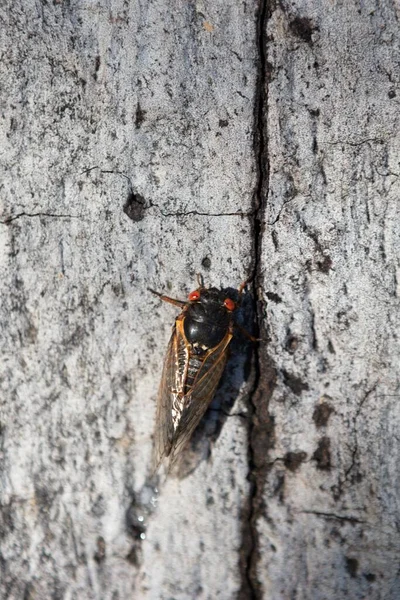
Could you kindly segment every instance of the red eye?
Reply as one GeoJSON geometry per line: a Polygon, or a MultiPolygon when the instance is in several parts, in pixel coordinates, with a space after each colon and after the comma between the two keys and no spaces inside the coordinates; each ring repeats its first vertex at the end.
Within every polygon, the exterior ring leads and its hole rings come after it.
{"type": "Polygon", "coordinates": [[[189,301],[195,301],[199,300],[200,296],[200,292],[198,290],[194,290],[196,291],[191,292],[188,297],[189,301]]]}
{"type": "Polygon", "coordinates": [[[227,297],[224,301],[224,305],[227,310],[230,311],[234,311],[236,307],[236,305],[234,301],[228,298],[227,297]]]}

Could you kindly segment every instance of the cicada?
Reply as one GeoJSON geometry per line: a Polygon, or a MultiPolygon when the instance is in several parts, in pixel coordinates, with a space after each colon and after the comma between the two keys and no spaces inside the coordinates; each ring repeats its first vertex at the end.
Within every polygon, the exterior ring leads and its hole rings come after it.
{"type": "MultiPolygon", "coordinates": [[[[170,466],[174,464],[180,452],[184,449],[214,396],[228,358],[228,348],[233,336],[234,321],[233,314],[238,304],[222,290],[213,287],[205,288],[202,278],[198,276],[199,287],[190,293],[187,301],[178,300],[149,289],[163,300],[182,309],[175,322],[165,358],[157,403],[155,439],[155,466],[157,467],[163,458],[168,458],[170,466]]],[[[239,303],[244,288],[247,282],[243,282],[238,291],[239,303]]],[[[249,338],[256,340],[249,334],[242,330],[249,338]]]]}

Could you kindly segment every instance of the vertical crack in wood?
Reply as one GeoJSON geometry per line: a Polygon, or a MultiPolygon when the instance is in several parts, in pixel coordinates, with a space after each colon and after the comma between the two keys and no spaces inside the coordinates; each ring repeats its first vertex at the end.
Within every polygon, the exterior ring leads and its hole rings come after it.
{"type": "Polygon", "coordinates": [[[266,123],[268,92],[268,75],[266,55],[266,23],[274,7],[265,0],[260,0],[257,21],[258,72],[254,121],[254,148],[258,177],[254,198],[254,214],[252,226],[253,234],[253,287],[254,309],[257,321],[258,334],[262,341],[254,350],[253,360],[254,382],[249,397],[250,422],[248,436],[249,443],[248,448],[250,493],[247,504],[243,511],[242,526],[242,542],[240,562],[241,586],[238,595],[238,600],[258,600],[262,598],[262,590],[257,575],[257,567],[259,556],[259,541],[257,529],[257,519],[263,509],[263,489],[268,467],[268,454],[273,442],[273,422],[268,412],[268,406],[274,385],[275,370],[266,350],[266,328],[264,322],[264,306],[259,290],[263,288],[263,279],[261,265],[261,257],[264,228],[264,218],[269,185],[268,134],[266,123]]]}

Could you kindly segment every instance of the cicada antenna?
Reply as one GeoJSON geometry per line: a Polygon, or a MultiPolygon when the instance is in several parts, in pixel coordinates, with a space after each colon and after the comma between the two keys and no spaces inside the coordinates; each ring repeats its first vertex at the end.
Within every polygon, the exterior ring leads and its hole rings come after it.
{"type": "Polygon", "coordinates": [[[163,301],[179,307],[182,308],[185,306],[186,302],[181,300],[175,299],[162,294],[162,293],[156,291],[151,288],[147,288],[150,292],[157,296],[163,301]]]}

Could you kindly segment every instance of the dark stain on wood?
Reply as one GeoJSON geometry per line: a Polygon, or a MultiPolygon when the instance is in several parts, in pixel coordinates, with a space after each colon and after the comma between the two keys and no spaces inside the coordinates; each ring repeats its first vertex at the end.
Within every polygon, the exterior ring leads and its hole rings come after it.
{"type": "Polygon", "coordinates": [[[317,464],[317,468],[321,470],[329,470],[331,467],[331,460],[330,441],[329,437],[325,436],[319,440],[317,448],[313,455],[313,460],[315,460],[317,464]]]}

